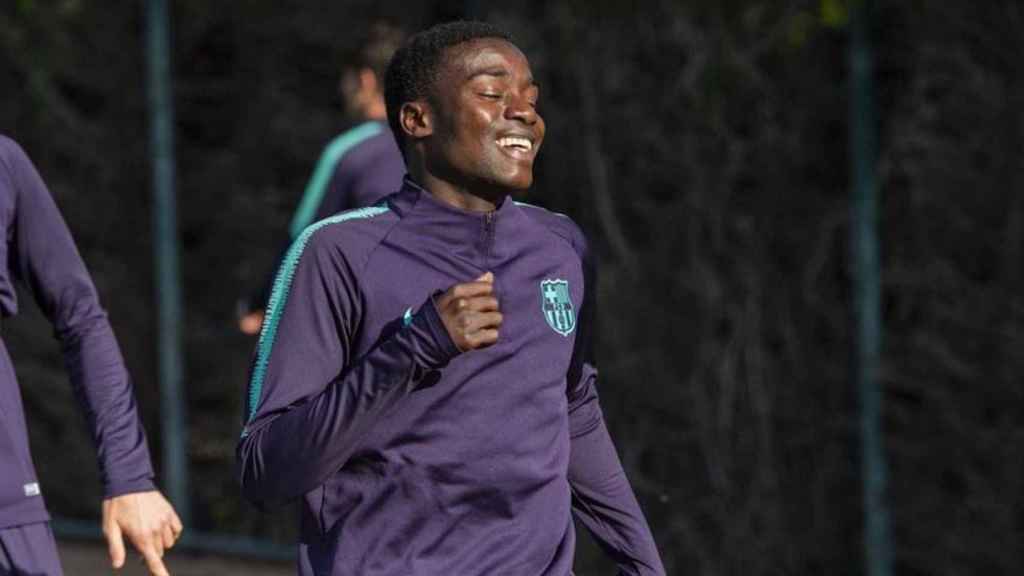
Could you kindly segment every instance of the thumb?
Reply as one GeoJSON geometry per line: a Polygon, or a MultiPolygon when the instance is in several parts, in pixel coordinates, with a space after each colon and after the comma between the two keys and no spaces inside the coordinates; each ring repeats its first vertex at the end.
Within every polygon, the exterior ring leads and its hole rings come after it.
{"type": "Polygon", "coordinates": [[[474,280],[480,282],[493,283],[494,279],[494,276],[492,272],[487,272],[474,280]]]}
{"type": "Polygon", "coordinates": [[[107,540],[112,567],[119,570],[124,564],[125,560],[125,549],[121,530],[116,521],[108,520],[104,528],[104,533],[107,540]]]}

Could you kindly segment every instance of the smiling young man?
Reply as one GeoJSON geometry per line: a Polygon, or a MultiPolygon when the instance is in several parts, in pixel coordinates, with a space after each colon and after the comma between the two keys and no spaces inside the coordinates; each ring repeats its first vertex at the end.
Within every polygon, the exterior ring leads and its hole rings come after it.
{"type": "Polygon", "coordinates": [[[509,196],[532,185],[532,165],[546,131],[536,107],[539,91],[525,57],[505,34],[483,23],[451,23],[417,34],[394,56],[386,78],[388,117],[410,170],[402,190],[377,207],[345,213],[310,226],[293,245],[275,283],[248,390],[247,421],[237,453],[243,494],[259,504],[303,498],[300,574],[361,575],[569,575],[574,549],[574,512],[626,575],[664,575],[651,533],[624,474],[604,424],[595,389],[596,374],[590,356],[594,290],[585,239],[570,219],[512,201],[509,196]]]}

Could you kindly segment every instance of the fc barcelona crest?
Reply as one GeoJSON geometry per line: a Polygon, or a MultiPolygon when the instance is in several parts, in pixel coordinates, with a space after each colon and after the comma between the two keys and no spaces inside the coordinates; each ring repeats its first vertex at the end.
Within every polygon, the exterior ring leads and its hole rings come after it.
{"type": "Polygon", "coordinates": [[[542,311],[549,326],[556,332],[564,336],[568,336],[574,331],[576,322],[574,307],[571,298],[568,282],[561,279],[549,279],[541,282],[540,286],[541,292],[542,311]]]}

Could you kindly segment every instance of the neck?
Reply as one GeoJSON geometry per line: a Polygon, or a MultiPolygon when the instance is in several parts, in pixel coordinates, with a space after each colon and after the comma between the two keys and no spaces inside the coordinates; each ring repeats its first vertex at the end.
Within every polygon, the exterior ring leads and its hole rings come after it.
{"type": "Polygon", "coordinates": [[[498,191],[482,193],[467,186],[458,184],[450,179],[444,178],[430,172],[423,167],[422,162],[409,162],[408,170],[411,179],[440,201],[459,209],[472,212],[487,213],[495,211],[507,194],[498,191]]]}
{"type": "Polygon", "coordinates": [[[387,119],[386,108],[383,97],[379,97],[364,105],[362,112],[364,117],[368,120],[373,120],[382,121],[387,119]]]}

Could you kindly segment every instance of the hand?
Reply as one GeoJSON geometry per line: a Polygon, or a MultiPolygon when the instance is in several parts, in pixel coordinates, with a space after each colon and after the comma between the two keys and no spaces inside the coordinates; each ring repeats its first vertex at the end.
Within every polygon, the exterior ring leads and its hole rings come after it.
{"type": "Polygon", "coordinates": [[[107,542],[112,565],[114,569],[120,569],[125,563],[125,549],[122,533],[142,555],[150,572],[155,576],[170,576],[161,559],[165,550],[171,548],[180,535],[183,529],[181,522],[173,508],[158,490],[144,492],[126,494],[104,500],[102,508],[103,513],[102,526],[107,542]]]}
{"type": "Polygon", "coordinates": [[[464,352],[492,345],[497,341],[503,317],[499,310],[498,300],[493,296],[493,286],[494,276],[490,271],[471,282],[454,285],[436,299],[435,304],[445,327],[452,340],[459,350],[464,352]]]}
{"type": "Polygon", "coordinates": [[[247,335],[255,335],[260,332],[264,319],[264,310],[257,310],[245,314],[239,317],[239,327],[240,331],[247,335]]]}

